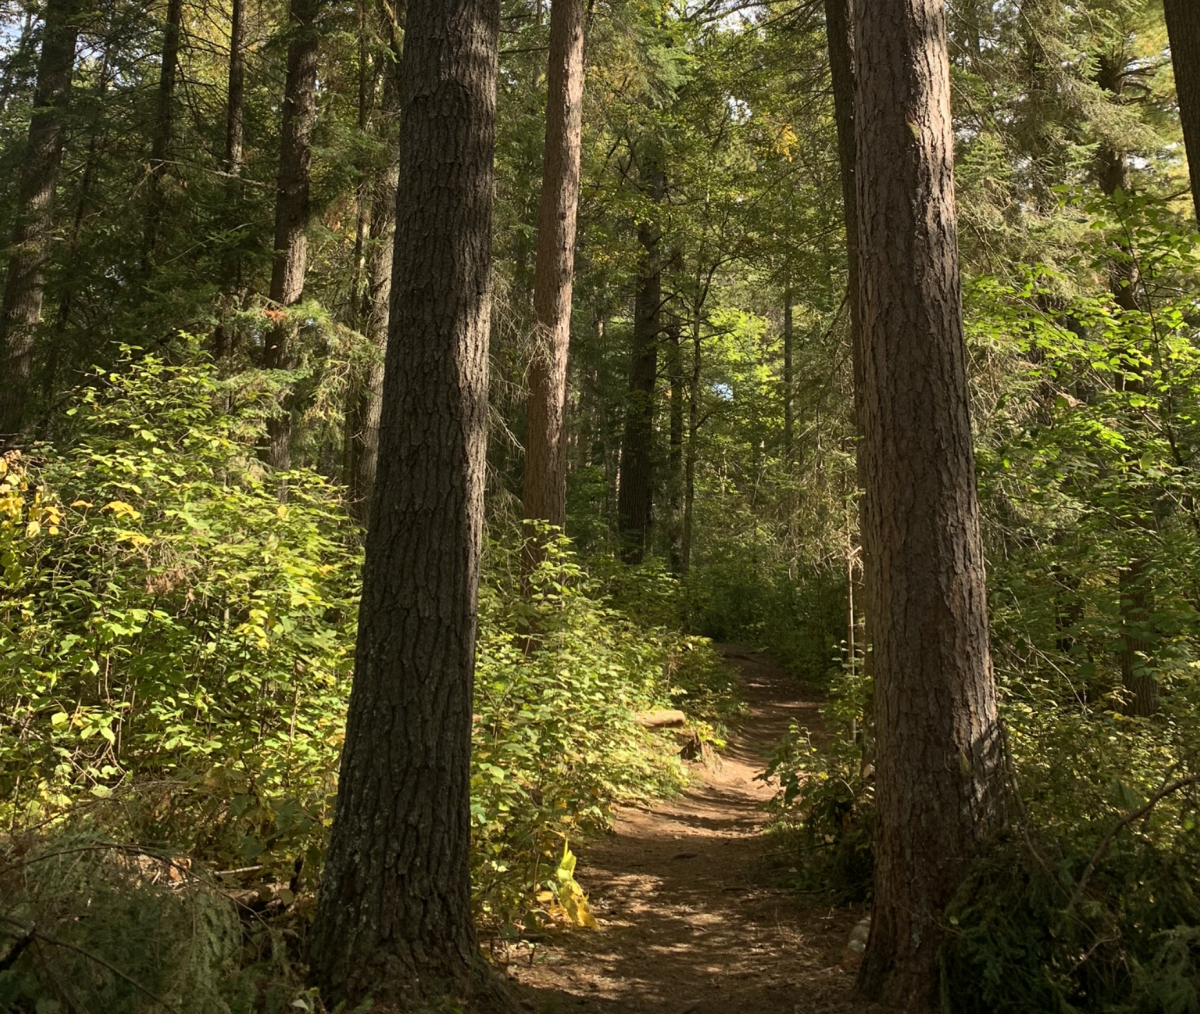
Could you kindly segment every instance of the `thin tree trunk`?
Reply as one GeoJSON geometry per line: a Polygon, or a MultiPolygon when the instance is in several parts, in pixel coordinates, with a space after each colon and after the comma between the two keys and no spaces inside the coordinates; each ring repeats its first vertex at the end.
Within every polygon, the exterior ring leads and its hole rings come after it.
{"type": "MultiPolygon", "coordinates": [[[[649,544],[653,491],[652,457],[654,402],[660,327],[661,279],[660,228],[656,222],[644,221],[638,226],[638,237],[644,252],[641,281],[635,300],[628,393],[622,444],[618,497],[618,533],[625,562],[641,563],[649,544]]],[[[665,174],[647,155],[645,188],[650,200],[657,205],[665,194],[665,174]]]]}
{"type": "Polygon", "coordinates": [[[1195,213],[1200,225],[1200,4],[1195,0],[1163,0],[1172,57],[1178,104],[1188,160],[1195,213]]]}
{"type": "Polygon", "coordinates": [[[784,445],[785,459],[789,462],[793,460],[795,439],[793,353],[794,336],[793,321],[793,295],[790,282],[785,286],[784,295],[783,339],[783,396],[784,418],[784,445]]]}
{"type": "MultiPolygon", "coordinates": [[[[290,23],[293,38],[289,45],[282,122],[282,139],[275,212],[274,254],[269,296],[278,314],[302,300],[306,272],[312,132],[317,118],[316,93],[319,37],[316,22],[322,0],[291,0],[290,23]]],[[[263,363],[268,369],[286,370],[294,368],[296,325],[287,315],[279,317],[268,333],[263,363]]],[[[280,413],[268,420],[267,462],[278,470],[290,467],[291,412],[292,398],[284,396],[280,413]]]]}
{"type": "Polygon", "coordinates": [[[367,308],[364,333],[375,355],[352,390],[347,422],[349,437],[349,482],[352,508],[365,523],[377,472],[381,400],[389,320],[393,262],[396,197],[399,175],[398,121],[400,114],[399,67],[389,62],[384,65],[384,80],[379,119],[380,128],[389,136],[389,164],[374,178],[367,255],[367,308]]]}
{"type": "Polygon", "coordinates": [[[80,9],[77,0],[49,0],[45,11],[42,49],[39,60],[34,105],[20,177],[17,212],[0,317],[0,358],[4,378],[0,386],[0,439],[19,433],[25,419],[26,400],[32,377],[35,332],[40,319],[44,288],[44,269],[49,253],[53,227],[52,205],[66,134],[63,115],[69,103],[78,28],[75,20],[80,9]]]}
{"type": "MultiPolygon", "coordinates": [[[[247,39],[245,0],[232,0],[229,57],[227,78],[226,129],[224,168],[228,176],[225,188],[228,220],[232,229],[240,231],[242,223],[242,186],[240,178],[244,165],[244,106],[245,54],[247,39]]],[[[240,241],[235,241],[235,245],[226,258],[222,318],[233,312],[238,302],[242,270],[240,241]]],[[[213,337],[215,359],[221,361],[231,352],[232,335],[223,318],[218,324],[213,337]]]]}
{"type": "Polygon", "coordinates": [[[505,996],[491,980],[479,951],[470,905],[470,755],[477,597],[486,459],[491,223],[499,6],[490,0],[412,0],[402,62],[402,113],[393,282],[378,465],[368,530],[355,670],[333,827],[310,944],[310,971],[329,1008],[344,1001],[352,1008],[370,995],[375,1005],[407,1010],[438,997],[471,995],[476,1010],[508,1008],[505,996]]]}
{"type": "MultiPolygon", "coordinates": [[[[576,229],[580,176],[584,74],[584,0],[552,0],[550,18],[547,114],[533,297],[536,322],[526,410],[526,442],[523,487],[523,512],[526,519],[546,521],[561,529],[565,524],[566,498],[566,400],[576,229]]],[[[536,540],[527,538],[526,569],[532,568],[541,554],[536,540]]]]}
{"type": "Polygon", "coordinates": [[[701,348],[701,335],[702,323],[698,306],[693,313],[691,324],[692,368],[688,387],[689,403],[684,475],[684,495],[680,558],[680,574],[687,574],[690,569],[693,544],[694,522],[695,476],[698,457],[698,434],[702,420],[700,414],[700,387],[702,371],[701,348]]]}
{"type": "Polygon", "coordinates": [[[684,407],[686,384],[683,357],[681,323],[677,316],[672,315],[668,327],[668,340],[670,396],[668,471],[668,508],[670,512],[670,526],[668,548],[669,566],[673,574],[682,574],[682,526],[683,516],[685,425],[684,407]]]}
{"type": "Polygon", "coordinates": [[[142,257],[142,270],[144,275],[149,275],[152,269],[165,209],[166,197],[163,187],[170,156],[173,127],[173,107],[180,46],[183,0],[168,0],[166,21],[164,25],[161,63],[158,87],[156,112],[151,141],[149,184],[142,257]]]}
{"type": "Polygon", "coordinates": [[[856,0],[857,178],[863,354],[863,410],[866,489],[865,526],[868,609],[872,624],[877,748],[874,915],[859,982],[867,996],[906,1010],[921,1011],[935,1007],[938,949],[944,934],[942,914],[975,847],[995,825],[1002,811],[1003,780],[998,721],[989,650],[985,584],[969,409],[953,183],[953,140],[944,5],[940,0],[856,0]]]}
{"type": "MultiPolygon", "coordinates": [[[[855,392],[862,392],[862,353],[859,271],[859,233],[856,184],[855,79],[851,0],[825,0],[826,25],[843,200],[843,214],[847,260],[847,299],[850,311],[851,357],[855,392]]],[[[856,393],[856,431],[861,438],[861,407],[856,393]]]]}
{"type": "MultiPolygon", "coordinates": [[[[1136,555],[1118,570],[1118,596],[1121,637],[1118,655],[1123,685],[1130,696],[1128,708],[1132,715],[1147,717],[1157,714],[1159,694],[1156,656],[1159,637],[1152,623],[1154,592],[1149,562],[1144,556],[1136,555]]],[[[1117,254],[1109,264],[1109,282],[1114,301],[1123,312],[1132,314],[1138,312],[1141,281],[1133,251],[1120,239],[1117,254]]],[[[1096,158],[1097,181],[1107,197],[1114,198],[1130,189],[1129,163],[1126,153],[1107,143],[1101,143],[1096,158]]],[[[1141,533],[1152,531],[1155,525],[1149,501],[1152,495],[1148,488],[1136,488],[1131,491],[1131,519],[1127,524],[1133,541],[1140,541],[1141,533]]],[[[1125,81],[1121,61],[1103,54],[1098,61],[1097,83],[1118,101],[1125,81]]],[[[1122,382],[1124,389],[1137,396],[1145,395],[1145,385],[1139,376],[1140,365],[1135,358],[1127,358],[1124,363],[1126,375],[1122,382]]],[[[1131,471],[1137,472],[1136,462],[1131,462],[1131,471]]]]}

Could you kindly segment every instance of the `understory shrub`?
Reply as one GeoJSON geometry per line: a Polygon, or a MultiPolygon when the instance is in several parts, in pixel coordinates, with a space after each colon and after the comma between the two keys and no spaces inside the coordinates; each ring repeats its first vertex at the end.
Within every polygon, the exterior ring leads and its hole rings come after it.
{"type": "MultiPolygon", "coordinates": [[[[195,859],[251,883],[313,887],[331,817],[353,658],[361,561],[360,535],[336,486],[311,470],[268,475],[257,460],[269,398],[250,380],[226,381],[186,345],[176,363],[152,355],[97,376],[71,410],[72,432],[57,443],[7,455],[0,466],[0,821],[10,845],[33,833],[31,849],[46,853],[85,813],[93,840],[133,844],[195,859]]],[[[706,639],[680,635],[665,622],[679,612],[677,583],[662,575],[631,573],[613,561],[599,561],[604,580],[590,575],[564,538],[555,540],[522,596],[519,538],[489,542],[481,591],[472,792],[474,897],[485,930],[509,934],[565,915],[558,876],[566,840],[603,827],[615,801],[671,790],[685,779],[674,737],[647,732],[633,721],[637,710],[666,705],[684,708],[709,732],[732,715],[732,679],[706,639]]],[[[39,904],[36,889],[23,881],[0,901],[0,941],[39,904]]],[[[95,875],[97,899],[122,866],[71,867],[80,883],[95,875]]],[[[167,918],[195,920],[193,909],[173,901],[164,908],[153,893],[139,903],[167,918]]],[[[72,904],[87,907],[90,889],[80,887],[72,904]]]]}

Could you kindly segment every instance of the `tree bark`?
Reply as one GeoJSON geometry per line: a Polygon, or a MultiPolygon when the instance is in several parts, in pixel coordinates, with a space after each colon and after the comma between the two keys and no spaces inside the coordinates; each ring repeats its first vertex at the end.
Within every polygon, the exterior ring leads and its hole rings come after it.
{"type": "Polygon", "coordinates": [[[783,339],[783,396],[784,418],[784,445],[785,459],[790,462],[794,455],[794,390],[793,357],[794,332],[793,323],[793,294],[790,282],[785,286],[784,295],[783,339]]]}
{"type": "Polygon", "coordinates": [[[862,395],[866,489],[864,518],[869,614],[872,620],[877,748],[874,916],[859,981],[866,995],[905,1010],[929,1010],[935,1006],[942,913],[974,848],[1001,815],[1003,784],[998,721],[989,650],[985,583],[969,410],[953,183],[953,145],[944,5],[938,0],[856,0],[857,187],[863,356],[862,395]]]}
{"type": "MultiPolygon", "coordinates": [[[[526,442],[523,487],[523,512],[526,519],[547,521],[561,529],[565,524],[566,496],[566,396],[576,230],[580,177],[584,75],[584,26],[585,8],[583,0],[552,0],[550,18],[547,113],[533,297],[536,322],[526,412],[526,442]]],[[[526,568],[535,565],[539,547],[535,539],[527,538],[526,568]]]]}
{"type": "Polygon", "coordinates": [[[63,115],[69,103],[78,29],[76,23],[79,7],[77,0],[49,0],[45,9],[43,42],[38,67],[34,103],[20,179],[17,212],[0,317],[0,351],[4,379],[0,386],[0,439],[17,434],[24,423],[27,394],[32,380],[35,331],[40,320],[44,288],[44,270],[52,238],[52,203],[66,135],[63,115]]]}
{"type": "MultiPolygon", "coordinates": [[[[855,392],[863,391],[862,375],[861,306],[858,251],[859,241],[856,183],[855,84],[853,30],[850,0],[825,0],[826,26],[843,201],[843,214],[847,260],[847,299],[850,312],[851,358],[855,392]]],[[[856,393],[856,430],[861,438],[861,407],[856,393]]]]}
{"type": "MultiPolygon", "coordinates": [[[[638,237],[644,252],[641,281],[635,300],[628,392],[621,452],[618,498],[618,533],[625,562],[637,564],[643,560],[648,546],[651,521],[653,480],[652,465],[653,421],[659,339],[659,314],[661,306],[661,231],[656,221],[639,222],[638,237]]],[[[644,187],[649,198],[656,206],[665,194],[665,175],[652,156],[646,155],[644,187]]]]}
{"type": "Polygon", "coordinates": [[[399,141],[400,89],[398,64],[385,64],[383,90],[379,113],[380,129],[388,133],[389,163],[373,181],[367,256],[367,303],[364,333],[375,354],[352,391],[348,420],[350,462],[348,468],[351,504],[359,518],[365,522],[377,473],[381,400],[388,330],[392,278],[397,185],[399,180],[399,141]]]}
{"type": "Polygon", "coordinates": [[[142,258],[142,272],[148,276],[152,270],[166,203],[163,183],[169,163],[173,126],[173,108],[180,44],[183,0],[169,0],[163,32],[163,42],[156,111],[151,141],[149,184],[142,258]]]}
{"type": "Polygon", "coordinates": [[[469,761],[486,445],[493,164],[499,9],[494,0],[412,0],[407,20],[401,76],[402,106],[394,265],[378,464],[368,531],[356,659],[336,811],[310,944],[310,971],[329,1008],[344,1001],[352,1008],[370,994],[376,1005],[410,1009],[436,997],[473,995],[477,1010],[507,1006],[482,962],[472,920],[469,873],[470,815],[469,761]]]}
{"type": "Polygon", "coordinates": [[[686,380],[684,366],[680,318],[672,314],[668,327],[668,339],[670,402],[667,498],[670,514],[669,551],[669,564],[671,572],[678,575],[683,573],[682,553],[685,423],[684,408],[686,380]]]}
{"type": "MultiPolygon", "coordinates": [[[[316,23],[322,0],[291,0],[289,19],[292,38],[289,47],[282,120],[282,137],[275,210],[274,252],[269,297],[277,313],[298,303],[302,299],[306,269],[312,132],[317,118],[316,92],[319,36],[316,23]]],[[[270,369],[287,370],[295,367],[295,324],[285,316],[278,319],[268,332],[263,365],[270,369]]],[[[283,397],[280,414],[268,420],[268,444],[265,457],[268,463],[279,470],[290,467],[291,397],[283,397]]]]}
{"type": "MultiPolygon", "coordinates": [[[[244,166],[244,90],[247,32],[245,0],[232,0],[230,34],[230,46],[227,76],[226,127],[224,168],[228,176],[225,187],[228,219],[231,229],[240,231],[242,214],[240,177],[244,166]]],[[[225,315],[233,311],[238,301],[242,270],[241,263],[240,242],[236,242],[225,258],[222,301],[225,315]]],[[[219,362],[231,352],[231,334],[223,318],[218,324],[213,334],[214,356],[219,362]]]]}
{"type": "Polygon", "coordinates": [[[1176,84],[1177,98],[1188,160],[1195,214],[1200,225],[1200,5],[1194,0],[1163,0],[1176,84]]]}

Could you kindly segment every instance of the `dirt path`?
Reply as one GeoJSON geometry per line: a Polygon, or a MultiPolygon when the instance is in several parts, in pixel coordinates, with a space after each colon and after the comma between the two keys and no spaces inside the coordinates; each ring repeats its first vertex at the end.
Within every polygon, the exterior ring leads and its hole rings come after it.
{"type": "Polygon", "coordinates": [[[862,912],[813,905],[764,883],[761,854],[769,846],[759,831],[766,817],[760,805],[772,795],[772,788],[756,780],[772,747],[793,720],[814,729],[819,723],[818,704],[768,656],[726,647],[723,654],[740,670],[751,713],[715,772],[696,765],[692,785],[681,797],[657,804],[651,810],[625,809],[617,817],[614,836],[580,847],[579,878],[602,925],[598,932],[573,931],[533,950],[532,959],[509,966],[526,1008],[544,1014],[864,1014],[883,1011],[855,996],[852,976],[838,967],[850,932],[862,912]]]}

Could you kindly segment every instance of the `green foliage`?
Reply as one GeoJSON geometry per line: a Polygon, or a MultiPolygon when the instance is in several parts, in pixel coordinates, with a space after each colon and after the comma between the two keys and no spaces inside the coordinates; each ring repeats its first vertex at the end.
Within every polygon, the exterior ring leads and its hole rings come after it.
{"type": "Polygon", "coordinates": [[[792,873],[790,881],[803,890],[827,891],[840,902],[862,901],[870,896],[873,871],[874,793],[868,715],[872,681],[857,667],[846,667],[829,700],[821,708],[824,729],[817,733],[792,723],[786,736],[775,746],[762,778],[778,780],[778,789],[771,802],[771,835],[780,843],[775,853],[792,873]]]}
{"type": "MultiPolygon", "coordinates": [[[[228,382],[185,347],[179,365],[149,355],[97,376],[70,411],[72,440],[5,457],[0,483],[0,563],[6,573],[0,598],[0,710],[8,732],[0,741],[0,819],[11,828],[58,824],[72,814],[91,812],[98,835],[164,847],[227,868],[251,867],[261,882],[290,881],[301,861],[303,884],[315,881],[329,821],[350,682],[361,560],[358,532],[332,483],[307,469],[268,477],[256,458],[271,388],[250,375],[228,382]]],[[[521,595],[520,546],[515,538],[489,545],[481,594],[472,790],[475,902],[488,927],[510,933],[563,911],[538,896],[561,886],[555,872],[566,840],[604,827],[614,802],[672,790],[685,778],[673,737],[649,733],[633,722],[636,710],[667,705],[686,708],[707,732],[734,714],[731,678],[706,640],[677,633],[678,583],[653,567],[632,572],[612,560],[598,560],[606,580],[590,576],[565,539],[557,537],[521,595]]]]}

